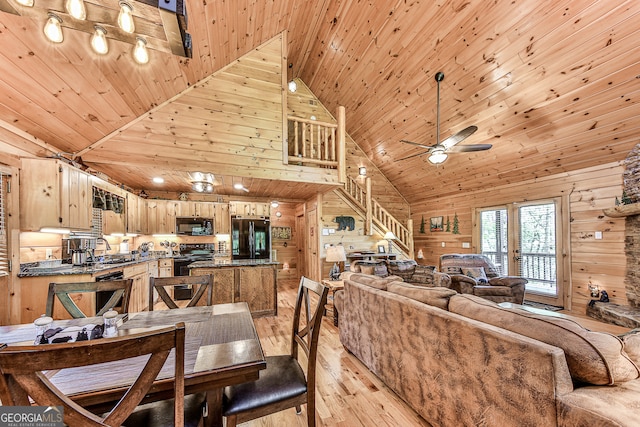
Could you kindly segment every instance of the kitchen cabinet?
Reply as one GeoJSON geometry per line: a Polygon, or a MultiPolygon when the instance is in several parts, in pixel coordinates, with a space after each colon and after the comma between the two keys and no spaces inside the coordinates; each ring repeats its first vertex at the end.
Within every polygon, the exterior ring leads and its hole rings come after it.
{"type": "Polygon", "coordinates": [[[102,218],[102,232],[104,235],[119,234],[124,234],[126,231],[126,221],[125,214],[123,213],[118,214],[113,211],[108,210],[104,210],[101,212],[102,218]]]}
{"type": "Polygon", "coordinates": [[[124,279],[133,279],[129,305],[129,312],[136,312],[148,310],[149,290],[150,282],[149,277],[149,266],[150,262],[145,262],[129,266],[128,266],[123,269],[123,273],[124,279]]]}
{"type": "Polygon", "coordinates": [[[214,214],[214,203],[210,202],[188,201],[182,201],[178,203],[178,212],[176,216],[189,217],[213,218],[214,214]]]}
{"type": "Polygon", "coordinates": [[[217,203],[214,206],[215,210],[214,215],[214,232],[217,234],[231,234],[231,225],[230,221],[229,204],[217,203]]]}
{"type": "Polygon", "coordinates": [[[90,231],[92,227],[92,199],[91,176],[80,170],[58,160],[44,159],[26,159],[22,160],[22,168],[20,172],[20,228],[25,231],[38,231],[43,227],[66,228],[73,230],[90,231]]]}
{"type": "Polygon", "coordinates": [[[147,200],[148,233],[149,234],[176,234],[175,224],[175,220],[179,202],[178,201],[158,200],[147,200]]]}
{"type": "Polygon", "coordinates": [[[147,208],[146,200],[128,192],[126,198],[126,231],[130,234],[148,234],[147,208]]]}
{"type": "Polygon", "coordinates": [[[173,259],[171,258],[163,258],[165,259],[160,259],[158,262],[158,267],[159,269],[158,274],[160,274],[156,277],[172,277],[173,275],[173,259]]]}
{"type": "Polygon", "coordinates": [[[244,266],[220,265],[213,267],[191,268],[191,275],[213,274],[214,280],[214,304],[219,304],[235,302],[247,302],[253,316],[277,316],[277,288],[276,284],[277,272],[277,264],[272,265],[244,266]]]}
{"type": "Polygon", "coordinates": [[[229,205],[230,215],[249,216],[257,216],[270,217],[270,203],[248,202],[244,202],[236,201],[234,202],[230,202],[229,205]]]}
{"type": "MultiPolygon", "coordinates": [[[[75,275],[54,275],[27,277],[20,278],[20,319],[18,323],[31,323],[37,318],[45,314],[49,283],[65,283],[90,282],[94,280],[90,274],[79,274],[75,275]]],[[[95,293],[82,293],[72,295],[71,297],[81,310],[89,315],[95,314],[95,293]]],[[[69,314],[62,306],[60,302],[56,300],[54,303],[53,319],[68,319],[72,317],[69,314]]]]}

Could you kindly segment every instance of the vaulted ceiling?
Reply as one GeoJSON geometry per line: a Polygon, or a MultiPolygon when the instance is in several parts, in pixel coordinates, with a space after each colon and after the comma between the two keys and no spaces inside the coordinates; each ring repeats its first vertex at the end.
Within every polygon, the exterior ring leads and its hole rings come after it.
{"type": "MultiPolygon", "coordinates": [[[[414,201],[570,171],[622,159],[640,139],[640,3],[636,0],[435,0],[431,1],[281,0],[187,0],[188,28],[194,42],[192,59],[155,51],[149,64],[141,67],[131,60],[129,44],[113,41],[108,55],[97,57],[88,47],[88,34],[69,31],[63,44],[53,46],[42,34],[43,21],[0,12],[0,139],[14,147],[10,152],[32,151],[44,156],[56,152],[77,153],[108,136],[282,32],[287,31],[289,76],[301,78],[330,112],[342,105],[346,106],[347,132],[407,199],[414,201]],[[430,146],[436,142],[436,83],[433,76],[440,70],[446,75],[441,85],[441,140],[473,124],[479,130],[460,144],[493,144],[492,150],[452,154],[443,165],[432,166],[423,155],[399,161],[421,150],[399,141],[403,138],[430,146]]],[[[160,170],[172,171],[172,163],[151,167],[119,158],[120,173],[112,178],[138,189],[160,170]]],[[[279,185],[273,181],[256,178],[249,183],[253,196],[298,199],[306,197],[314,186],[279,185]]],[[[170,191],[186,191],[179,179],[170,184],[170,191]]],[[[88,2],[116,7],[117,0],[88,2]]]]}

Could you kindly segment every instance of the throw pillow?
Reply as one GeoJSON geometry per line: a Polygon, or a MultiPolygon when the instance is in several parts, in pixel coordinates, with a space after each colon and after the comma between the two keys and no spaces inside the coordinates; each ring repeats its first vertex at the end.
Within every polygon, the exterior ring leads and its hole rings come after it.
{"type": "Polygon", "coordinates": [[[384,263],[378,263],[374,268],[374,274],[379,277],[386,277],[389,275],[387,267],[384,263]]]}
{"type": "Polygon", "coordinates": [[[361,273],[369,275],[374,275],[375,273],[375,266],[367,265],[361,265],[360,267],[361,273]]]}
{"type": "Polygon", "coordinates": [[[387,285],[387,291],[393,293],[401,295],[432,306],[447,310],[451,296],[456,294],[456,291],[447,288],[437,287],[431,287],[415,286],[410,284],[399,282],[394,282],[387,285]]]}
{"type": "Polygon", "coordinates": [[[475,279],[479,283],[487,284],[488,280],[483,267],[462,267],[462,274],[469,277],[475,279]]]}
{"type": "Polygon", "coordinates": [[[620,338],[610,334],[590,331],[572,320],[551,315],[537,314],[518,308],[504,308],[493,302],[474,295],[461,294],[451,297],[448,311],[514,332],[560,348],[564,350],[568,367],[572,378],[575,382],[597,385],[607,385],[636,379],[640,374],[639,369],[626,353],[620,338]]]}

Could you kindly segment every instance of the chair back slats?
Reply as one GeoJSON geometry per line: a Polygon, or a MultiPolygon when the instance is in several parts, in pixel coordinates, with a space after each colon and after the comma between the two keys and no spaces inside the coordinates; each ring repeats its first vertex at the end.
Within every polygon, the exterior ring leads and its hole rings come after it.
{"type": "Polygon", "coordinates": [[[53,282],[49,284],[46,306],[46,312],[47,316],[53,316],[55,299],[57,299],[68,313],[74,318],[82,318],[89,317],[80,308],[73,299],[71,295],[82,293],[113,292],[107,302],[101,307],[97,309],[96,315],[100,316],[106,312],[115,308],[117,303],[122,301],[119,311],[123,314],[128,312],[131,289],[133,281],[132,279],[119,280],[95,282],[57,283],[53,282]]]}
{"type": "Polygon", "coordinates": [[[298,357],[298,351],[300,347],[303,350],[307,358],[308,367],[307,372],[315,371],[315,363],[320,327],[328,294],[328,288],[322,284],[302,276],[294,313],[291,352],[292,357],[298,357]],[[315,294],[312,299],[310,292],[315,294]],[[301,316],[304,312],[304,318],[301,316]]]}
{"type": "Polygon", "coordinates": [[[96,426],[121,426],[140,403],[149,391],[173,348],[176,353],[174,368],[175,376],[174,392],[175,396],[174,418],[177,426],[182,426],[184,422],[184,352],[185,330],[184,322],[174,326],[135,334],[80,342],[31,346],[5,346],[0,349],[0,400],[5,404],[24,405],[27,395],[39,406],[64,406],[64,422],[69,425],[96,426]],[[149,354],[146,364],[122,397],[104,417],[91,413],[68,397],[49,380],[43,371],[47,371],[119,361],[149,354]]]}
{"type": "Polygon", "coordinates": [[[170,309],[175,309],[179,308],[175,301],[171,296],[167,290],[169,287],[185,285],[198,287],[186,306],[191,307],[198,305],[205,295],[204,304],[209,306],[213,304],[213,274],[207,275],[193,276],[181,276],[157,278],[151,277],[149,291],[149,311],[154,311],[155,300],[154,291],[156,291],[161,301],[170,309]]]}

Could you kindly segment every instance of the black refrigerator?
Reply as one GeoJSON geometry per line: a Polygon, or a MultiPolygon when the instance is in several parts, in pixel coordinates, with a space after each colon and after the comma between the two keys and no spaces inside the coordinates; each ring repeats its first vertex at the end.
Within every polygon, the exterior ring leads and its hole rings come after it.
{"type": "Polygon", "coordinates": [[[270,236],[270,219],[261,217],[259,218],[245,218],[236,216],[232,216],[232,258],[237,259],[270,259],[270,251],[271,247],[270,236]]]}

